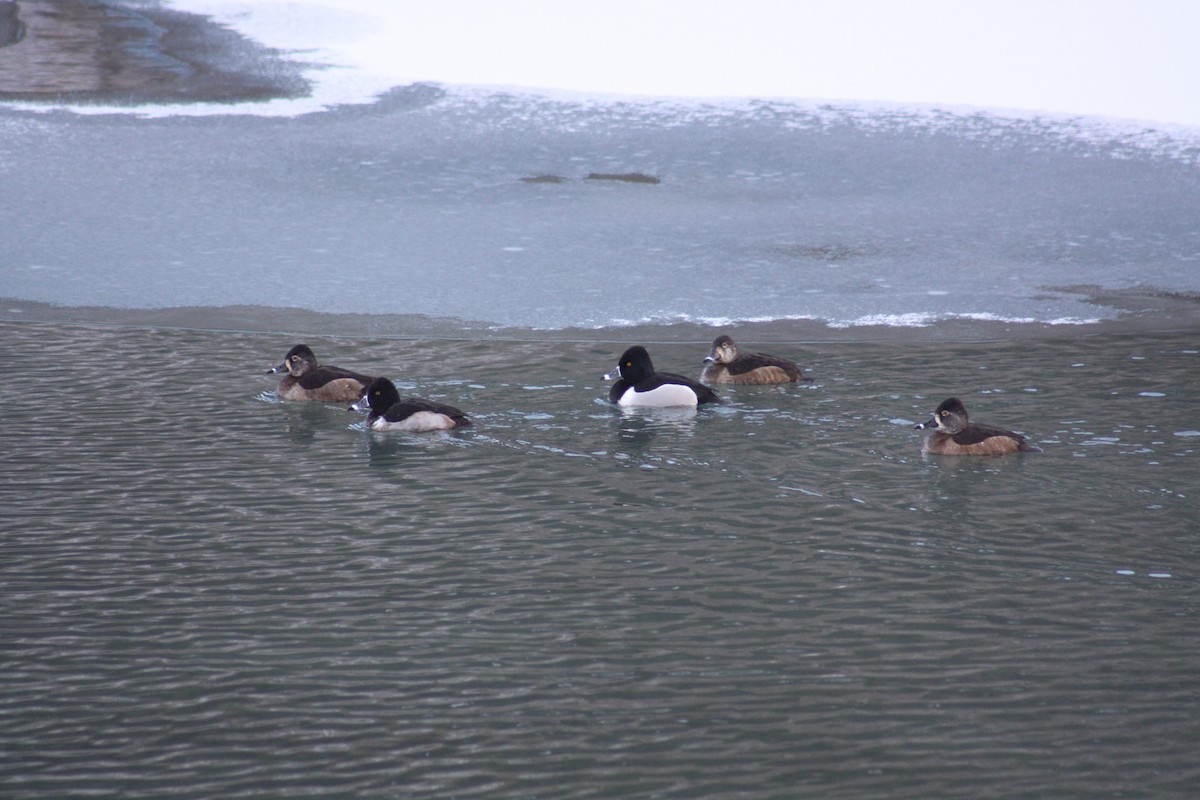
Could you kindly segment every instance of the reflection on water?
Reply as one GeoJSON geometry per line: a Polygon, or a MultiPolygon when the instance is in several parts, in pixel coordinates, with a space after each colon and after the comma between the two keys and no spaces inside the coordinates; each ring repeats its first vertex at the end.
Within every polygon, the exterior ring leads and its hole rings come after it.
{"type": "MultiPolygon", "coordinates": [[[[593,367],[603,347],[584,343],[331,340],[311,344],[371,372],[401,375],[422,396],[452,396],[473,414],[475,427],[434,436],[371,433],[341,407],[275,401],[259,365],[282,347],[279,335],[0,323],[11,378],[0,385],[5,459],[0,460],[0,656],[6,677],[0,693],[0,780],[5,796],[298,796],[318,787],[350,795],[509,796],[663,797],[848,797],[1185,795],[1200,779],[1193,752],[1200,730],[1195,614],[1200,437],[1195,432],[1196,349],[1186,335],[986,344],[808,345],[823,369],[821,386],[769,391],[731,388],[721,409],[621,411],[606,405],[593,367]],[[990,459],[924,457],[912,422],[950,391],[1027,433],[1045,452],[990,459]],[[108,365],[85,373],[63,370],[69,362],[108,365]]],[[[657,346],[670,361],[686,363],[702,343],[657,346]]]]}
{"type": "Polygon", "coordinates": [[[621,408],[617,410],[620,422],[619,433],[621,447],[650,445],[661,431],[671,436],[688,437],[694,435],[696,418],[698,413],[696,408],[681,407],[677,408],[621,408]]]}

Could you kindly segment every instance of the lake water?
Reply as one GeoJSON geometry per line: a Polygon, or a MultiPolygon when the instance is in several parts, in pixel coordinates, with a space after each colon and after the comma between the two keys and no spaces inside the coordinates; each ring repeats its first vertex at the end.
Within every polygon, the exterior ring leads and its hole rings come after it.
{"type": "MultiPolygon", "coordinates": [[[[5,102],[25,86],[12,64],[50,64],[69,49],[39,26],[56,24],[72,43],[139,41],[121,80],[157,75],[142,89],[115,86],[74,112],[10,103],[0,108],[0,749],[3,798],[280,796],[669,798],[1194,797],[1200,790],[1200,583],[1200,229],[1198,134],[1084,119],[790,101],[648,101],[425,85],[397,86],[377,102],[288,117],[235,113],[186,118],[146,101],[173,96],[227,103],[275,93],[303,101],[304,77],[229,33],[158,7],[57,3],[58,17],[16,7],[31,24],[0,51],[5,102]],[[627,414],[609,405],[602,375],[629,344],[646,344],[660,369],[694,375],[716,334],[799,361],[813,384],[720,389],[727,406],[627,414]],[[278,402],[266,370],[302,340],[326,362],[393,378],[402,390],[463,407],[476,425],[444,435],[374,434],[342,407],[278,402]],[[923,457],[915,425],[948,396],[962,397],[975,420],[1022,431],[1043,452],[983,460],[923,457]],[[184,61],[160,53],[162,28],[171,29],[184,61]]],[[[72,58],[70,93],[115,67],[72,58]]]]}
{"type": "MultiPolygon", "coordinates": [[[[1193,335],[1119,335],[972,344],[872,342],[782,345],[817,377],[813,385],[727,389],[728,405],[692,413],[622,413],[601,401],[619,343],[325,338],[309,340],[323,360],[396,376],[405,392],[451,401],[472,413],[477,426],[447,435],[375,435],[343,408],[276,402],[265,373],[294,340],[279,334],[5,322],[2,562],[4,667],[0,768],[7,797],[120,796],[730,797],[1187,796],[1200,784],[1196,621],[1200,446],[1195,400],[1200,355],[1193,335]],[[994,459],[922,458],[914,425],[951,391],[962,395],[976,419],[1022,430],[1045,452],[994,459]]],[[[651,347],[663,369],[698,369],[705,344],[674,342],[651,347]]]]}

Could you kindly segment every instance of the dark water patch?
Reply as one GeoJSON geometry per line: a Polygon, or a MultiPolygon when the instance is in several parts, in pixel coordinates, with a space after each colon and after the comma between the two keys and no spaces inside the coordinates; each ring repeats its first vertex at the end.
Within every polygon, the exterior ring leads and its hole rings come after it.
{"type": "Polygon", "coordinates": [[[521,180],[526,183],[537,184],[559,184],[567,182],[569,179],[563,176],[546,174],[532,176],[522,177],[521,180]]]}
{"type": "Polygon", "coordinates": [[[799,259],[832,262],[839,262],[856,258],[874,256],[879,254],[878,248],[865,245],[849,245],[843,244],[821,245],[807,245],[796,244],[792,245],[777,245],[772,249],[784,255],[799,259]]]}
{"type": "Polygon", "coordinates": [[[661,178],[655,176],[642,173],[602,173],[592,172],[587,175],[585,180],[594,181],[610,181],[641,184],[650,184],[655,185],[662,182],[661,178]]]}
{"type": "MultiPolygon", "coordinates": [[[[601,181],[648,184],[658,184],[662,182],[660,178],[642,173],[604,173],[590,172],[582,180],[589,181],[601,181]]],[[[558,184],[567,183],[570,179],[563,176],[552,174],[542,174],[520,178],[523,182],[534,184],[558,184]]]]}

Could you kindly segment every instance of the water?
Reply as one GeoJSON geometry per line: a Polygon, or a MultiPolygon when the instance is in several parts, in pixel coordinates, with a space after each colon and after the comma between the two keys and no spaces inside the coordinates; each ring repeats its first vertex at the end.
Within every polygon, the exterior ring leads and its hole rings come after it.
{"type": "MultiPolygon", "coordinates": [[[[1197,350],[1190,334],[962,344],[873,342],[785,345],[818,379],[810,386],[726,389],[730,405],[693,414],[624,414],[600,401],[619,343],[325,338],[309,342],[325,360],[396,376],[404,391],[454,402],[473,414],[477,426],[447,435],[374,435],[342,408],[275,402],[265,371],[293,341],[278,334],[2,323],[5,356],[2,557],[4,669],[0,769],[6,797],[57,797],[88,792],[132,797],[348,794],[409,797],[1190,796],[1200,782],[1194,756],[1200,679],[1196,674],[1197,350]],[[977,461],[921,457],[914,424],[950,391],[962,395],[976,419],[1021,429],[1044,453],[977,461]]],[[[698,368],[705,342],[652,344],[662,368],[698,368]]]]}
{"type": "MultiPolygon", "coordinates": [[[[313,796],[664,798],[1194,797],[1200,787],[1196,620],[1200,249],[1196,131],[1034,115],[793,101],[609,99],[395,82],[377,104],[332,107],[362,89],[363,63],[324,72],[271,58],[265,46],[320,60],[297,39],[249,41],[169,8],[61,3],[0,54],[4,93],[27,86],[13,63],[54,64],[65,48],[38,26],[76,22],[71,45],[135,43],[68,76],[39,66],[40,79],[152,81],[99,94],[80,114],[0,108],[0,728],[0,794],[7,798],[313,796]],[[805,386],[722,388],[730,404],[694,412],[624,413],[608,405],[602,375],[629,344],[646,343],[660,368],[695,375],[716,333],[798,361],[817,380],[805,386]],[[442,435],[373,434],[344,408],[277,402],[265,371],[301,340],[326,361],[393,378],[402,390],[465,408],[476,426],[442,435]],[[1019,430],[1044,452],[992,459],[925,458],[913,425],[954,394],[977,420],[1019,430]],[[209,101],[184,107],[141,104],[167,95],[209,101]]],[[[343,51],[352,16],[305,28],[311,8],[271,20],[343,51]]],[[[258,5],[233,19],[241,31],[264,23],[258,5]]]]}

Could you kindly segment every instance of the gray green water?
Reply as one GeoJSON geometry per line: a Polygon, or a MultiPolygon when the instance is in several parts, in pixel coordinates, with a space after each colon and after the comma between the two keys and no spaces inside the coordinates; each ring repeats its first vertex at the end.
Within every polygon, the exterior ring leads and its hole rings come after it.
{"type": "MultiPolygon", "coordinates": [[[[987,343],[775,343],[818,377],[812,386],[726,390],[730,405],[693,414],[624,414],[604,404],[601,375],[626,343],[305,337],[323,360],[395,377],[403,391],[450,401],[472,413],[476,427],[448,435],[373,435],[341,408],[275,403],[266,371],[297,335],[1,322],[0,443],[0,794],[8,798],[313,796],[462,797],[1189,797],[1200,788],[1200,639],[1197,635],[1200,495],[1200,348],[1193,334],[1113,335],[987,343]],[[976,419],[1024,431],[1044,453],[983,460],[922,458],[913,425],[950,393],[962,396],[976,419]]],[[[697,371],[707,342],[648,343],[661,369],[697,371]]]]}

